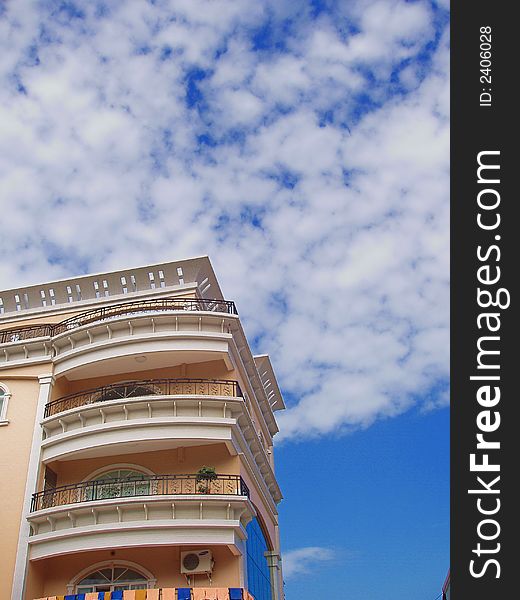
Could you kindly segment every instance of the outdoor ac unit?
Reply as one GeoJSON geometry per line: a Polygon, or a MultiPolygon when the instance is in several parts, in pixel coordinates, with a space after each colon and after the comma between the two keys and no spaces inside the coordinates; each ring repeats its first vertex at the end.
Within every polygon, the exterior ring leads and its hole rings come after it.
{"type": "Polygon", "coordinates": [[[212,552],[209,550],[201,550],[199,551],[193,551],[181,552],[181,573],[186,574],[211,573],[213,568],[214,562],[212,556],[212,552]]]}

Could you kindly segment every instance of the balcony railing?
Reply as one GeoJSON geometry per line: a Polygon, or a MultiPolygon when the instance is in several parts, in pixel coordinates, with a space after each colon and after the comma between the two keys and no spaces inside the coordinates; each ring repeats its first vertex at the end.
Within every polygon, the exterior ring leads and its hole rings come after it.
{"type": "Polygon", "coordinates": [[[44,337],[49,337],[53,335],[53,325],[49,324],[40,324],[40,325],[17,327],[19,328],[12,328],[0,331],[0,343],[5,343],[22,341],[35,338],[44,337]]]}
{"type": "Polygon", "coordinates": [[[46,336],[52,337],[88,324],[99,322],[127,315],[134,315],[173,311],[200,311],[215,312],[238,315],[234,302],[215,299],[173,298],[165,298],[163,299],[154,299],[129,302],[99,308],[88,311],[55,324],[41,324],[7,329],[0,332],[0,343],[16,342],[46,336]]]}
{"type": "MultiPolygon", "coordinates": [[[[205,587],[206,596],[211,599],[228,597],[237,598],[241,600],[255,600],[254,596],[244,588],[214,588],[209,585],[205,587]]],[[[146,593],[146,597],[161,598],[161,599],[179,597],[182,592],[174,590],[182,590],[183,597],[193,598],[196,591],[200,592],[200,588],[155,588],[147,589],[146,593]],[[147,593],[152,592],[153,596],[147,593]],[[187,592],[190,595],[186,596],[187,592]]],[[[123,591],[113,591],[111,592],[104,592],[104,598],[107,600],[121,600],[123,597],[123,591]]],[[[77,595],[73,594],[65,595],[65,597],[74,600],[78,600],[86,595],[79,592],[77,595]]],[[[53,600],[57,596],[48,596],[37,600],[53,600]]],[[[96,598],[98,598],[98,592],[94,592],[96,598]]],[[[117,586],[121,589],[123,587],[117,586]]]]}
{"type": "Polygon", "coordinates": [[[149,496],[184,495],[204,494],[211,495],[229,495],[249,497],[249,489],[241,477],[237,475],[217,475],[214,480],[202,479],[200,475],[194,474],[187,475],[160,475],[141,478],[101,479],[62,486],[33,494],[31,506],[31,512],[64,505],[100,500],[149,496]]]}
{"type": "Polygon", "coordinates": [[[237,382],[230,380],[216,380],[185,378],[178,379],[158,379],[138,380],[107,385],[68,395],[46,404],[44,416],[46,418],[71,409],[106,401],[133,398],[154,395],[199,395],[218,396],[241,397],[242,393],[237,382]]]}

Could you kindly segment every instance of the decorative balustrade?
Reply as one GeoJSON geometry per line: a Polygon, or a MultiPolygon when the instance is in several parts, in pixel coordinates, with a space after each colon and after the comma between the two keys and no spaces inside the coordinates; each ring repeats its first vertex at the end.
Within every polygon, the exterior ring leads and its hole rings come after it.
{"type": "Polygon", "coordinates": [[[146,496],[191,495],[197,494],[212,495],[229,495],[249,497],[249,489],[241,477],[237,475],[218,475],[212,479],[205,479],[198,474],[187,475],[168,475],[146,476],[142,478],[101,479],[62,486],[35,493],[32,497],[31,512],[64,505],[100,500],[146,496]]]}
{"type": "Polygon", "coordinates": [[[0,343],[18,342],[41,337],[53,337],[65,332],[73,330],[85,325],[104,321],[127,315],[137,316],[161,312],[182,311],[200,311],[224,313],[238,315],[234,302],[215,299],[173,298],[165,298],[163,299],[153,299],[122,303],[104,307],[97,308],[67,319],[57,324],[41,324],[11,328],[0,331],[0,343]]]}
{"type": "Polygon", "coordinates": [[[107,385],[68,395],[46,404],[44,416],[46,418],[71,409],[112,400],[127,399],[146,396],[195,395],[241,397],[242,393],[237,382],[230,380],[216,380],[185,378],[176,379],[158,379],[138,380],[107,385]]]}
{"type": "MultiPolygon", "coordinates": [[[[189,599],[194,598],[195,594],[204,590],[204,597],[210,600],[223,600],[231,598],[235,600],[255,600],[254,596],[244,588],[216,588],[209,586],[205,588],[158,588],[142,590],[142,598],[146,600],[171,600],[184,598],[189,599]]],[[[126,591],[122,591],[103,592],[105,600],[125,600],[128,598],[135,598],[135,592],[126,591]]],[[[84,600],[85,594],[80,593],[65,595],[66,598],[72,600],[84,600]]],[[[46,596],[36,600],[55,600],[58,596],[46,596]]],[[[98,592],[95,592],[95,597],[98,598],[98,592]]]]}

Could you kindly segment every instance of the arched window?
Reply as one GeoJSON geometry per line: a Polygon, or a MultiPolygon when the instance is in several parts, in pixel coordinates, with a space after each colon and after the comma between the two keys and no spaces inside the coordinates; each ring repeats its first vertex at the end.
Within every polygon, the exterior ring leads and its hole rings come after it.
{"type": "Polygon", "coordinates": [[[254,518],[246,527],[247,537],[246,545],[247,557],[247,566],[248,588],[250,593],[254,596],[255,600],[272,600],[269,568],[265,554],[269,549],[268,543],[258,520],[254,518]]]}
{"type": "Polygon", "coordinates": [[[152,588],[155,584],[155,580],[148,575],[141,572],[135,567],[126,565],[122,563],[112,563],[114,564],[102,565],[92,571],[86,575],[80,575],[77,582],[71,591],[75,593],[82,593],[112,591],[123,590],[134,590],[152,588]]]}
{"type": "Polygon", "coordinates": [[[86,489],[86,500],[95,500],[124,497],[132,497],[144,495],[150,495],[150,476],[131,468],[116,468],[118,469],[109,470],[96,475],[89,481],[94,481],[98,483],[86,489]]]}
{"type": "Polygon", "coordinates": [[[145,385],[133,383],[128,383],[110,387],[102,391],[96,399],[95,402],[102,402],[121,399],[153,395],[161,392],[154,389],[153,385],[145,385]]]}
{"type": "Polygon", "coordinates": [[[7,418],[7,412],[8,402],[11,395],[8,390],[4,385],[0,384],[0,425],[5,425],[8,423],[7,418]]]}

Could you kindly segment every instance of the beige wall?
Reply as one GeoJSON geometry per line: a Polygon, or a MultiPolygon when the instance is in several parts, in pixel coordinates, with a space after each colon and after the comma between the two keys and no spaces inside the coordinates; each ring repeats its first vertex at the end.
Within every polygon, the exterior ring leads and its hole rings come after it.
{"type": "Polygon", "coordinates": [[[203,466],[214,466],[217,472],[223,474],[240,474],[240,460],[238,456],[231,456],[224,444],[212,444],[210,445],[196,446],[170,450],[122,455],[70,461],[56,461],[49,466],[58,474],[58,486],[75,483],[85,480],[95,471],[106,466],[118,464],[129,464],[138,465],[150,470],[155,474],[194,474],[203,466]]]}
{"type": "Polygon", "coordinates": [[[69,381],[65,376],[58,378],[54,387],[52,395],[52,400],[57,399],[65,395],[121,381],[138,379],[179,378],[183,377],[190,378],[224,379],[231,380],[237,380],[237,374],[235,370],[228,371],[223,360],[216,360],[200,363],[189,364],[157,369],[145,370],[136,372],[122,373],[112,376],[85,379],[74,381],[69,381]]]}
{"type": "Polygon", "coordinates": [[[0,427],[0,479],[2,487],[0,498],[0,511],[2,526],[2,559],[0,563],[0,578],[3,590],[10,590],[16,557],[21,516],[24,498],[29,458],[31,449],[39,390],[38,375],[48,372],[48,367],[42,365],[29,367],[0,370],[0,380],[9,390],[11,396],[6,417],[10,424],[0,427]]]}
{"type": "MultiPolygon", "coordinates": [[[[157,579],[157,587],[187,587],[186,579],[180,572],[180,551],[207,549],[212,551],[215,563],[212,579],[212,587],[240,587],[239,565],[241,558],[234,556],[227,547],[206,545],[204,546],[183,546],[135,548],[129,549],[99,551],[73,554],[30,563],[25,600],[32,600],[39,597],[66,594],[66,585],[84,569],[99,562],[124,560],[136,563],[151,572],[157,579]]],[[[196,575],[191,583],[191,587],[201,587],[209,584],[206,575],[196,575]]]]}
{"type": "Polygon", "coordinates": [[[19,318],[19,313],[15,313],[9,316],[14,318],[0,322],[0,330],[10,329],[20,327],[38,324],[53,324],[58,323],[66,319],[74,316],[86,311],[79,311],[63,311],[58,314],[46,315],[30,318],[19,318]]]}

